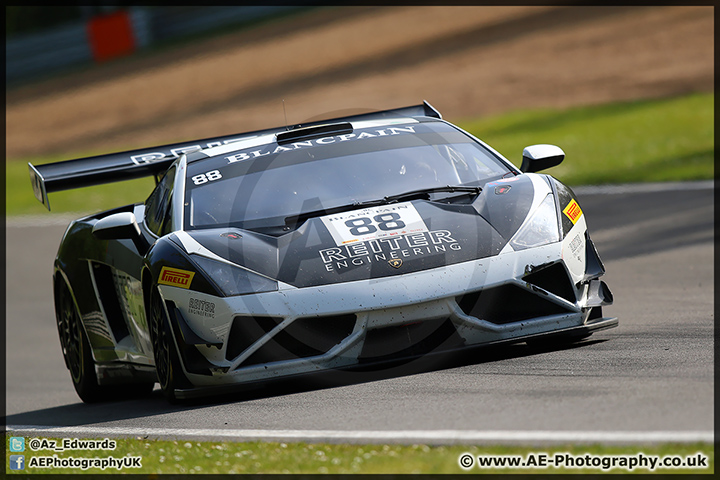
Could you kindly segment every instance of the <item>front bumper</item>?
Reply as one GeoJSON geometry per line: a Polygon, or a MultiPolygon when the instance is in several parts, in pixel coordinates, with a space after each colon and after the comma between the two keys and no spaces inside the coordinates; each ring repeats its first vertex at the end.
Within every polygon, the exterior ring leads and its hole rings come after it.
{"type": "Polygon", "coordinates": [[[520,251],[505,250],[500,255],[426,271],[384,278],[298,289],[282,283],[277,292],[222,298],[168,286],[160,286],[162,295],[175,309],[174,327],[187,377],[198,388],[177,393],[186,397],[224,390],[228,387],[331,369],[340,369],[480,345],[512,343],[555,335],[583,335],[618,325],[617,318],[602,318],[600,307],[608,303],[605,298],[598,298],[599,282],[595,277],[578,282],[563,260],[563,242],[520,251]],[[194,355],[182,354],[190,348],[194,355]]]}
{"type": "MultiPolygon", "coordinates": [[[[404,360],[412,360],[419,357],[428,357],[434,355],[446,355],[474,348],[489,347],[535,340],[549,340],[556,336],[575,336],[579,338],[585,337],[595,332],[618,326],[618,319],[609,317],[588,320],[585,324],[538,334],[534,334],[502,340],[492,341],[477,345],[469,345],[455,348],[439,350],[404,357],[404,360]]],[[[273,373],[262,376],[256,376],[252,379],[245,378],[231,383],[224,382],[220,384],[204,385],[193,388],[176,390],[176,396],[180,399],[190,399],[216,395],[216,396],[233,393],[241,390],[265,385],[268,381],[291,377],[296,378],[304,378],[332,369],[329,367],[298,369],[294,372],[287,370],[277,373],[272,369],[266,370],[273,373]]],[[[345,367],[341,366],[335,367],[337,370],[350,371],[367,367],[368,363],[355,362],[345,367]]],[[[370,365],[377,367],[396,362],[400,359],[388,357],[374,361],[370,365]]]]}

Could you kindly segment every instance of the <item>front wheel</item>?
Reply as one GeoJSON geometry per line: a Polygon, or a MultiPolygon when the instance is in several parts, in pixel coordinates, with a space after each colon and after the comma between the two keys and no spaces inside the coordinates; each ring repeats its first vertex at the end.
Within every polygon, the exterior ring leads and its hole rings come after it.
{"type": "Polygon", "coordinates": [[[152,343],[158,381],[166,399],[172,403],[178,402],[175,390],[179,388],[188,388],[190,384],[183,372],[173,337],[166,308],[159,292],[155,289],[151,294],[150,313],[149,317],[152,343]]]}

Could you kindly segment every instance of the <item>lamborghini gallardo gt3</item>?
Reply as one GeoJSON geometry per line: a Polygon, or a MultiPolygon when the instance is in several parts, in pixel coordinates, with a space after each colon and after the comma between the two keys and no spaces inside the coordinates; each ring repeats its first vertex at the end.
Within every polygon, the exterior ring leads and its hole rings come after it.
{"type": "Polygon", "coordinates": [[[49,208],[48,192],[153,175],[157,184],[145,201],[77,219],[67,227],[55,260],[53,279],[57,326],[64,359],[79,397],[86,402],[115,398],[119,392],[149,393],[157,382],[169,401],[226,391],[271,380],[327,370],[348,369],[481,345],[524,342],[575,341],[618,324],[617,318],[603,317],[602,308],[613,302],[609,288],[600,279],[605,269],[589,236],[584,213],[571,189],[540,171],[560,163],[566,154],[553,145],[526,146],[519,169],[488,145],[447,121],[429,104],[335,118],[329,120],[28,167],[36,197],[49,208]]]}

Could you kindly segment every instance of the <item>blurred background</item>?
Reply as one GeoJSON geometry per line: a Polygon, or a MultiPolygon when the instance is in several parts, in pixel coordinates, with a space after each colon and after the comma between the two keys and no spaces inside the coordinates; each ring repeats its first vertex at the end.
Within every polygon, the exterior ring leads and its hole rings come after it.
{"type": "MultiPolygon", "coordinates": [[[[282,6],[136,7],[116,2],[111,6],[6,6],[6,163],[7,209],[9,214],[43,214],[43,207],[34,199],[27,174],[27,162],[41,163],[259,129],[326,116],[341,115],[352,109],[384,109],[417,104],[426,99],[449,120],[479,136],[519,166],[524,145],[553,142],[566,150],[567,160],[550,173],[571,185],[713,179],[714,17],[713,6],[391,6],[282,6]]],[[[151,178],[127,183],[53,194],[53,211],[91,210],[144,200],[152,187],[151,178]]]]}

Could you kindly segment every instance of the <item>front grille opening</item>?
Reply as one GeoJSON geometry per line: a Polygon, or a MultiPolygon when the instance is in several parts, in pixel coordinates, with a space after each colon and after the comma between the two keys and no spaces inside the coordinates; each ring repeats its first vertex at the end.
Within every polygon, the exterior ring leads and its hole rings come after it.
{"type": "Polygon", "coordinates": [[[324,354],[351,334],[355,327],[356,317],[353,313],[349,315],[299,318],[282,330],[244,361],[242,365],[249,365],[311,357],[324,354]]]}
{"type": "Polygon", "coordinates": [[[450,319],[439,319],[398,326],[393,326],[369,330],[366,335],[362,351],[358,358],[361,362],[374,361],[423,355],[428,353],[462,347],[464,343],[450,319]]]}
{"type": "Polygon", "coordinates": [[[524,276],[522,279],[528,282],[569,301],[575,303],[576,299],[574,290],[564,266],[559,262],[524,276]]]}
{"type": "Polygon", "coordinates": [[[504,285],[499,287],[491,288],[464,295],[456,299],[462,311],[467,315],[496,324],[504,324],[527,320],[542,316],[568,313],[570,310],[552,302],[540,294],[533,293],[515,285],[504,285]]]}
{"type": "Polygon", "coordinates": [[[248,317],[240,316],[234,318],[228,337],[226,353],[226,360],[232,360],[246,349],[282,322],[283,317],[248,317]]]}

